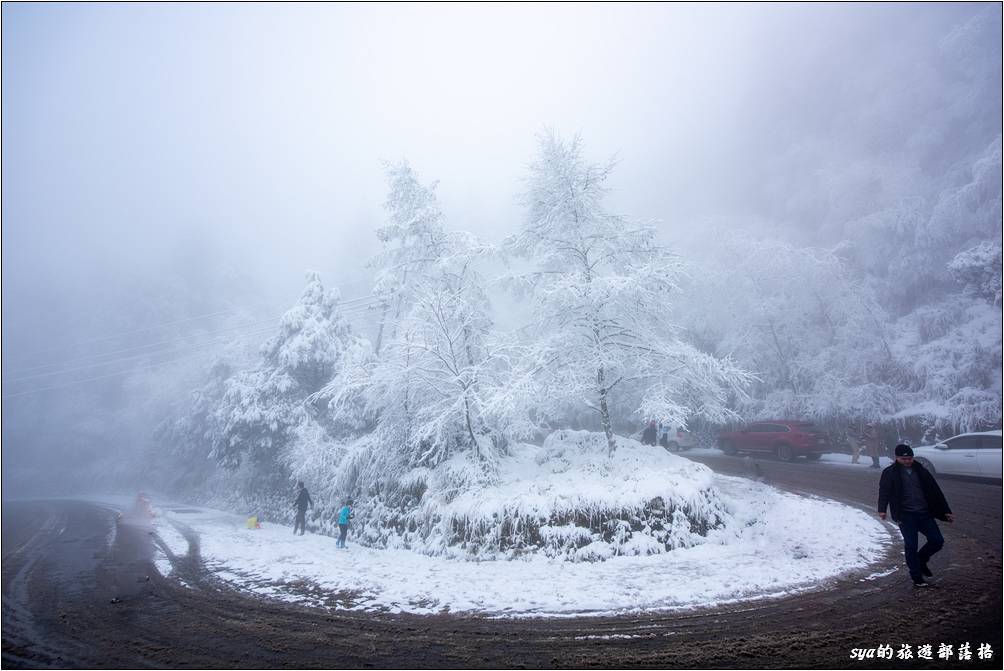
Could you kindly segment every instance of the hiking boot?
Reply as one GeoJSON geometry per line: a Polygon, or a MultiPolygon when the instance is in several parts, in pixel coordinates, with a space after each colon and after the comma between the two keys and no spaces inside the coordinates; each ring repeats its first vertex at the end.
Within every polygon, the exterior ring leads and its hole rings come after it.
{"type": "Polygon", "coordinates": [[[921,575],[916,577],[912,577],[914,588],[925,588],[931,586],[924,579],[921,575]]]}

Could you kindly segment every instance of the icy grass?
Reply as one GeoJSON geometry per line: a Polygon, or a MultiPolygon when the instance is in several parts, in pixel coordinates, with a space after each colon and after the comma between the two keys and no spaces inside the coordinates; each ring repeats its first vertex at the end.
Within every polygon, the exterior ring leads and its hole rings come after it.
{"type": "MultiPolygon", "coordinates": [[[[202,556],[219,578],[244,589],[285,600],[364,611],[421,613],[474,613],[495,616],[541,616],[592,615],[682,609],[769,596],[774,597],[821,587],[834,578],[881,560],[891,541],[888,531],[867,512],[825,500],[795,496],[749,480],[712,475],[697,467],[698,482],[706,477],[727,515],[728,523],[708,531],[699,543],[662,553],[613,556],[604,562],[576,562],[531,553],[518,561],[473,561],[421,555],[409,550],[365,548],[354,544],[350,533],[348,550],[335,550],[333,538],[317,535],[293,536],[290,528],[267,525],[255,531],[244,527],[245,518],[206,509],[164,513],[181,520],[200,533],[202,556]]],[[[650,466],[624,481],[624,492],[662,472],[650,466]]],[[[581,535],[581,530],[560,530],[547,533],[581,535]]],[[[476,510],[495,511],[502,501],[476,510]]],[[[632,494],[642,500],[655,489],[632,494]]],[[[531,478],[538,485],[554,480],[531,478]]],[[[456,510],[470,510],[473,504],[464,504],[456,510]]],[[[592,490],[597,499],[606,494],[592,490]]]]}

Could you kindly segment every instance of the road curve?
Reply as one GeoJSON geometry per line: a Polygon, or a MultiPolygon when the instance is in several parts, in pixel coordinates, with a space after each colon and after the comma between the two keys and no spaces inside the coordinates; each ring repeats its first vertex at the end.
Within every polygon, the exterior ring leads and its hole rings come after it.
{"type": "MultiPolygon", "coordinates": [[[[914,591],[901,565],[901,554],[892,554],[879,569],[897,571],[871,580],[852,575],[819,591],[789,597],[678,613],[598,618],[496,620],[453,616],[382,616],[315,609],[257,598],[219,583],[202,567],[196,535],[189,534],[189,553],[174,558],[172,577],[159,576],[152,563],[158,538],[146,528],[116,523],[116,511],[93,503],[62,500],[4,502],[2,527],[3,661],[4,668],[94,667],[109,668],[502,668],[635,667],[676,668],[1001,668],[1002,521],[1000,484],[939,479],[959,521],[945,526],[946,549],[931,562],[939,583],[932,589],[914,591]],[[898,652],[903,645],[933,645],[935,659],[851,659],[852,651],[887,644],[898,652]],[[972,644],[972,660],[937,659],[940,644],[972,644]],[[976,653],[980,643],[990,643],[993,659],[980,659],[976,653]]],[[[759,461],[759,470],[743,458],[705,455],[694,458],[725,474],[758,476],[777,487],[839,500],[871,510],[876,496],[878,473],[816,463],[759,461]]]]}

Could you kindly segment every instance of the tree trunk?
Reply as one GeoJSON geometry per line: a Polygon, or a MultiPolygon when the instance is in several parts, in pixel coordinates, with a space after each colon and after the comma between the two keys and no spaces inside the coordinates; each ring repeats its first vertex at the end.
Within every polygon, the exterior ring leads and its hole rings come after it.
{"type": "Polygon", "coordinates": [[[599,396],[600,400],[599,404],[601,419],[601,424],[607,440],[608,446],[608,456],[612,456],[616,448],[616,444],[614,440],[607,401],[608,390],[604,385],[604,380],[605,374],[602,365],[598,370],[597,377],[597,381],[599,389],[599,396]]]}

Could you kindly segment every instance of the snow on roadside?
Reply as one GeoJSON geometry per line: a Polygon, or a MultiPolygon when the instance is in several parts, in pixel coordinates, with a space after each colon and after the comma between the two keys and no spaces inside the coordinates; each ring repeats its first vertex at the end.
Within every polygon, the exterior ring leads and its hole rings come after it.
{"type": "Polygon", "coordinates": [[[355,610],[431,614],[445,612],[509,616],[549,616],[592,615],[688,608],[767,596],[775,597],[822,586],[829,580],[879,560],[889,548],[890,536],[882,524],[863,511],[831,501],[796,496],[746,479],[715,476],[715,484],[729,509],[742,523],[710,531],[707,543],[649,556],[616,556],[605,561],[576,563],[538,556],[515,561],[468,561],[428,556],[402,549],[371,549],[351,544],[347,550],[335,549],[335,539],[319,535],[293,536],[290,528],[264,524],[262,529],[246,529],[244,517],[202,508],[165,511],[199,532],[202,556],[218,578],[271,597],[317,605],[334,605],[355,610]]]}
{"type": "MultiPolygon", "coordinates": [[[[188,541],[170,522],[164,511],[157,509],[157,516],[153,521],[154,530],[161,541],[166,547],[168,552],[175,557],[185,556],[188,552],[188,541]]],[[[172,570],[172,557],[168,555],[162,547],[157,546],[154,562],[159,574],[168,575],[172,570]]]]}
{"type": "MultiPolygon", "coordinates": [[[[859,469],[871,467],[871,459],[863,451],[857,464],[851,463],[852,456],[848,453],[835,452],[822,454],[819,460],[815,462],[808,462],[817,465],[833,466],[859,469]]],[[[683,457],[691,456],[720,456],[724,454],[717,448],[695,448],[680,453],[683,457]]],[[[737,458],[750,457],[754,459],[763,459],[766,464],[776,460],[771,454],[757,453],[742,453],[737,458]]],[[[880,463],[882,468],[892,464],[893,460],[886,456],[881,456],[880,463]]]]}

